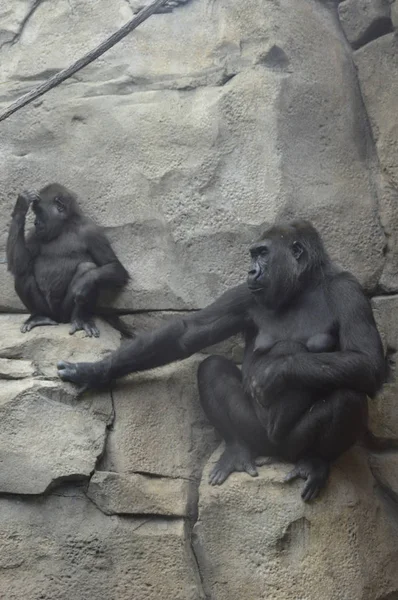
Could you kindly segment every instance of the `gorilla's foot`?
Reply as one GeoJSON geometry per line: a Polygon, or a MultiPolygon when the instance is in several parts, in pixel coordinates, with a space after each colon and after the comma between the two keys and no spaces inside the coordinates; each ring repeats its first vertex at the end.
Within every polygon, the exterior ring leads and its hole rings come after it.
{"type": "Polygon", "coordinates": [[[24,333],[28,332],[34,328],[40,326],[54,326],[59,324],[50,318],[45,316],[32,315],[24,322],[20,329],[21,332],[24,333]]]}
{"type": "Polygon", "coordinates": [[[301,494],[302,499],[306,502],[310,501],[316,498],[326,483],[329,475],[330,468],[329,463],[320,458],[310,458],[306,459],[303,459],[297,462],[293,470],[285,477],[284,481],[288,482],[298,478],[304,479],[306,481],[301,494]]]}
{"type": "Polygon", "coordinates": [[[223,453],[211,471],[209,478],[209,483],[212,485],[221,485],[228,477],[232,472],[245,472],[254,477],[258,476],[258,474],[250,451],[244,446],[237,444],[227,444],[223,453]]]}
{"type": "Polygon", "coordinates": [[[87,318],[86,319],[80,318],[76,318],[72,321],[70,330],[69,332],[71,336],[76,332],[81,330],[85,332],[87,337],[100,337],[100,332],[95,323],[93,319],[87,318]]]}

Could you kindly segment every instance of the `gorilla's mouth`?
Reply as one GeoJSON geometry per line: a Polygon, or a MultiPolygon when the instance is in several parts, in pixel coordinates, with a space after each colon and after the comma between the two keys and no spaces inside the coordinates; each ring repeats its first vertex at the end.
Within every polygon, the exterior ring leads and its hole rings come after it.
{"type": "Polygon", "coordinates": [[[248,286],[250,291],[250,292],[255,293],[261,292],[263,291],[263,287],[261,286],[254,286],[249,284],[248,286]]]}

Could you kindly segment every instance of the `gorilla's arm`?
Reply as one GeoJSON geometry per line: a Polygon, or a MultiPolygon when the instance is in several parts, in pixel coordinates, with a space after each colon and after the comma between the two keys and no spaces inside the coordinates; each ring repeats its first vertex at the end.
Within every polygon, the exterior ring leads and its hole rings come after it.
{"type": "Polygon", "coordinates": [[[291,384],[306,386],[327,391],[344,387],[366,393],[369,397],[373,397],[381,387],[384,380],[385,364],[383,349],[380,337],[376,327],[371,307],[358,282],[350,275],[346,273],[340,273],[330,283],[330,300],[334,309],[339,325],[339,338],[340,350],[332,353],[309,353],[297,354],[289,359],[285,375],[291,384]]]}
{"type": "Polygon", "coordinates": [[[116,351],[101,361],[94,363],[68,363],[62,362],[58,364],[58,373],[61,379],[89,387],[97,387],[108,383],[112,380],[134,372],[141,371],[153,368],[186,358],[198,351],[228,338],[244,329],[246,311],[252,301],[250,293],[246,285],[241,285],[226,292],[216,301],[206,308],[184,318],[174,320],[165,326],[151,332],[144,332],[140,334],[132,341],[123,345],[116,351]]]}
{"type": "Polygon", "coordinates": [[[125,285],[129,278],[128,273],[118,259],[111,246],[108,240],[100,228],[90,224],[82,229],[81,235],[84,239],[89,254],[97,267],[86,271],[79,279],[77,283],[74,287],[74,292],[79,303],[83,302],[90,297],[91,293],[94,288],[121,287],[125,285]]]}
{"type": "Polygon", "coordinates": [[[35,278],[33,269],[35,259],[38,253],[39,247],[34,233],[28,236],[27,240],[25,240],[25,221],[29,206],[32,198],[28,191],[18,196],[12,215],[12,219],[7,240],[6,250],[8,269],[14,276],[16,289],[19,296],[22,301],[31,313],[42,315],[48,314],[49,308],[38,286],[35,278]]]}
{"type": "Polygon", "coordinates": [[[12,213],[12,219],[7,240],[7,249],[6,247],[8,270],[15,276],[22,276],[32,271],[32,268],[34,256],[31,250],[26,244],[24,231],[26,215],[29,208],[30,200],[28,196],[24,194],[19,194],[12,213]]]}
{"type": "Polygon", "coordinates": [[[92,272],[97,282],[102,286],[123,286],[127,283],[129,276],[127,271],[122,265],[113,250],[109,241],[100,228],[89,227],[85,234],[88,250],[94,261],[99,267],[92,272]]]}

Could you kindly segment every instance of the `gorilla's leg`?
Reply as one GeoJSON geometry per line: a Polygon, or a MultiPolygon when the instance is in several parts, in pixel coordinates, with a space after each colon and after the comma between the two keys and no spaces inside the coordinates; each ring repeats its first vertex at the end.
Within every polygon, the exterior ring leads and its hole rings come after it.
{"type": "Polygon", "coordinates": [[[306,501],[314,499],[327,482],[331,462],[336,459],[362,437],[367,428],[367,399],[365,394],[349,390],[338,390],[325,398],[318,400],[296,425],[289,435],[286,441],[286,449],[289,454],[296,457],[297,462],[295,467],[287,476],[285,480],[290,481],[298,477],[306,480],[302,493],[302,498],[306,501]]]}
{"type": "Polygon", "coordinates": [[[95,305],[97,293],[94,287],[90,294],[83,301],[79,296],[78,291],[84,277],[88,272],[97,268],[96,264],[91,262],[84,262],[79,264],[68,288],[66,296],[61,309],[64,320],[66,321],[70,319],[71,325],[70,334],[73,335],[76,331],[83,330],[90,337],[99,337],[99,330],[96,326],[93,317],[93,309],[95,305]]]}
{"type": "Polygon", "coordinates": [[[258,475],[253,457],[260,453],[266,454],[265,444],[266,434],[257,417],[246,394],[242,387],[241,373],[234,363],[221,356],[210,356],[201,363],[198,372],[198,385],[201,404],[210,422],[225,440],[226,448],[211,472],[209,482],[213,485],[221,485],[233,471],[244,471],[253,477],[258,475]]]}

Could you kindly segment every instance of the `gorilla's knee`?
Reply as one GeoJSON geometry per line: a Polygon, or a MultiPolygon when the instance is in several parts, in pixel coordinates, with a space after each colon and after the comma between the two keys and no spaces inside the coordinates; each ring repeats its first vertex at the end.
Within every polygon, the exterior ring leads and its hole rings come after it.
{"type": "Polygon", "coordinates": [[[197,376],[199,381],[209,380],[213,380],[218,377],[223,373],[236,370],[236,366],[233,362],[222,356],[216,355],[211,355],[202,361],[198,368],[198,372],[197,376]]]}
{"type": "Polygon", "coordinates": [[[75,272],[75,276],[78,277],[97,267],[96,263],[90,262],[81,262],[77,267],[75,272]]]}

